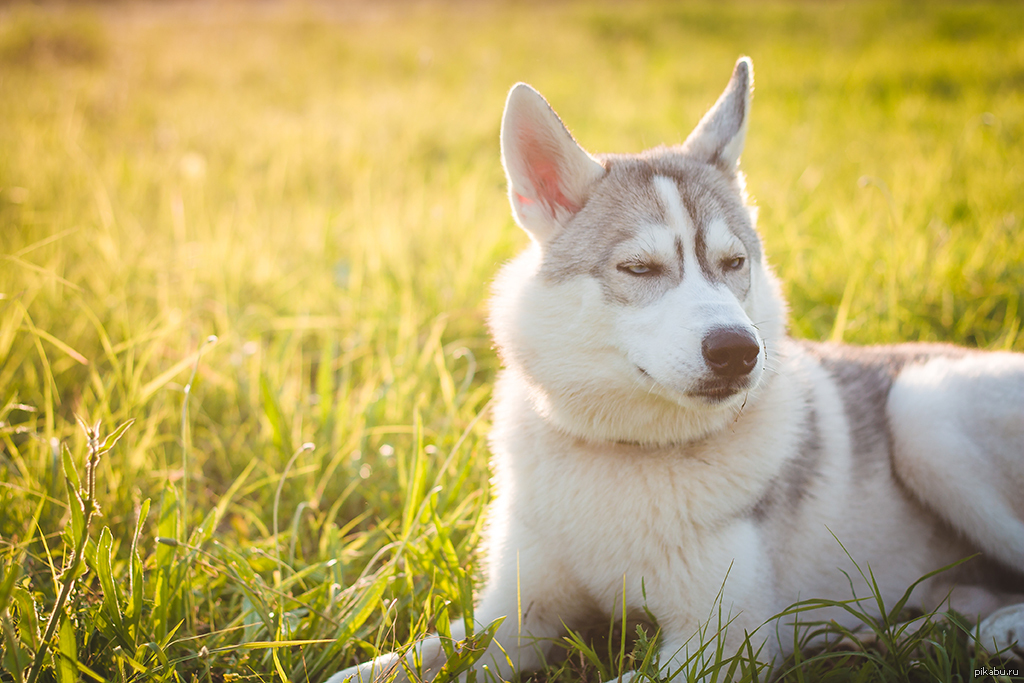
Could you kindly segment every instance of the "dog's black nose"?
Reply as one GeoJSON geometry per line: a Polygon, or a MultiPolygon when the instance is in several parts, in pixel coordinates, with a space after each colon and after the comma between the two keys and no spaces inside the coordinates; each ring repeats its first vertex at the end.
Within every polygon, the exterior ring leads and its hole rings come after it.
{"type": "Polygon", "coordinates": [[[715,328],[706,335],[702,343],[703,356],[715,375],[723,377],[738,377],[748,374],[756,365],[760,349],[757,339],[747,329],[736,327],[730,328],[715,328]]]}

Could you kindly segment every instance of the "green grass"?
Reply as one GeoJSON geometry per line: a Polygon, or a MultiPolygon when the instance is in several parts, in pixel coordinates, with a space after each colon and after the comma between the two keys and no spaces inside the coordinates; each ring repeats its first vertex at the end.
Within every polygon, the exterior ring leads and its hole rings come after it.
{"type": "MultiPolygon", "coordinates": [[[[487,407],[497,362],[484,327],[487,282],[526,239],[510,220],[496,147],[503,96],[516,80],[530,81],[549,97],[583,144],[594,151],[632,151],[681,140],[721,90],[737,55],[752,55],[758,84],[744,164],[770,257],[786,286],[794,335],[866,343],[929,339],[1023,351],[1024,218],[1024,8],[1017,4],[648,3],[372,4],[6,6],[0,7],[0,607],[3,681],[25,681],[52,616],[52,639],[39,659],[39,680],[319,680],[329,671],[404,644],[467,607],[487,498],[487,407]],[[106,454],[101,440],[131,419],[135,421],[106,454]],[[87,525],[77,489],[100,510],[87,525]],[[91,446],[75,417],[101,430],[91,446]]],[[[971,680],[972,659],[958,623],[935,619],[910,646],[806,654],[786,680],[971,680]]],[[[644,636],[624,651],[618,633],[601,645],[571,644],[568,659],[536,678],[592,681],[652,651],[644,636]]],[[[748,654],[730,663],[737,679],[764,680],[748,654]]]]}

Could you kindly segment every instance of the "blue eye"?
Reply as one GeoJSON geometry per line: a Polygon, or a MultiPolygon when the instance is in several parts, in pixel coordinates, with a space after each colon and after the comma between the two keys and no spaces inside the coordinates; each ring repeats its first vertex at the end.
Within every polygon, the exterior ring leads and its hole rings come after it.
{"type": "Polygon", "coordinates": [[[738,270],[744,266],[745,262],[745,257],[741,256],[737,256],[733,258],[724,262],[723,266],[725,270],[738,270]]]}
{"type": "Polygon", "coordinates": [[[640,263],[631,263],[629,264],[622,264],[618,266],[618,269],[634,275],[646,275],[654,272],[650,266],[640,263]]]}

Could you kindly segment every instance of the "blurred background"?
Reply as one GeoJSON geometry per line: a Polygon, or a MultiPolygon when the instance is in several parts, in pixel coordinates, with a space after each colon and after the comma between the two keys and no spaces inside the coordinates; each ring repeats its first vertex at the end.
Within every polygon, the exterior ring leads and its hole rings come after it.
{"type": "MultiPolygon", "coordinates": [[[[108,578],[132,587],[116,600],[103,588],[98,557],[72,597],[68,620],[76,663],[105,675],[277,671],[300,681],[367,655],[379,633],[398,642],[424,625],[434,596],[462,596],[487,499],[486,407],[497,362],[485,328],[487,287],[497,268],[527,242],[510,218],[496,140],[504,98],[513,82],[527,81],[544,93],[583,146],[592,151],[630,152],[682,141],[724,86],[738,55],[754,58],[756,89],[743,167],[769,255],[790,299],[794,336],[861,343],[929,340],[1022,351],[1024,132],[1024,5],[998,2],[425,2],[208,2],[10,3],[0,4],[0,564],[11,584],[0,592],[0,619],[25,620],[30,605],[44,618],[55,603],[68,550],[58,537],[70,510],[61,465],[63,448],[81,468],[88,449],[75,415],[107,432],[131,418],[135,423],[98,466],[99,527],[110,528],[108,578]],[[242,642],[304,639],[315,644],[244,650],[242,642]],[[466,566],[438,570],[441,555],[466,566]]],[[[39,644],[6,630],[5,666],[15,671],[39,644]]]]}

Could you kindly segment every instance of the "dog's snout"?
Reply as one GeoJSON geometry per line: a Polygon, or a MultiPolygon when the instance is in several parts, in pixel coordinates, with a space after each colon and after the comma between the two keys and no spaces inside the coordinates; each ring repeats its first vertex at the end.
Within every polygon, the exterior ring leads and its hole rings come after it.
{"type": "Polygon", "coordinates": [[[757,339],[745,328],[717,328],[710,331],[702,340],[702,352],[707,363],[716,375],[723,377],[739,377],[750,373],[756,365],[760,349],[757,339]]]}

